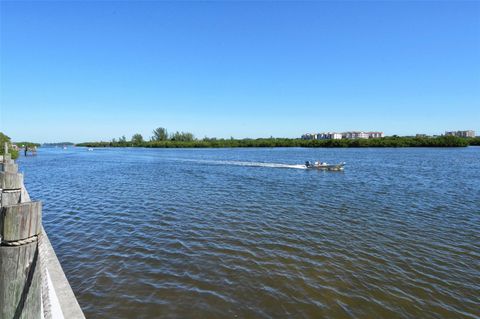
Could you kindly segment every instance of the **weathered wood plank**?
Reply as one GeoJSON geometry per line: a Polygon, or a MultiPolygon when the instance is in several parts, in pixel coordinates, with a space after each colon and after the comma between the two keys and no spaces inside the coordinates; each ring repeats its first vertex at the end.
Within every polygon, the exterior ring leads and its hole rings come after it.
{"type": "MultiPolygon", "coordinates": [[[[39,258],[38,240],[18,246],[0,246],[0,319],[36,319],[41,318],[41,274],[39,258]]],[[[38,234],[42,231],[41,218],[41,202],[30,202],[19,204],[22,198],[22,193],[28,196],[23,184],[23,175],[18,173],[18,167],[8,153],[8,144],[4,143],[5,151],[0,168],[0,244],[5,241],[15,241],[28,238],[38,234]]]]}
{"type": "Polygon", "coordinates": [[[18,171],[18,164],[14,163],[0,163],[0,171],[2,171],[12,173],[17,173],[18,171]]]}
{"type": "Polygon", "coordinates": [[[40,273],[38,258],[37,242],[15,247],[0,246],[0,318],[36,319],[41,318],[40,273]]]}
{"type": "Polygon", "coordinates": [[[22,203],[26,202],[30,202],[31,200],[29,194],[24,185],[23,184],[21,191],[21,197],[20,202],[22,203]]]}
{"type": "Polygon", "coordinates": [[[0,172],[0,188],[5,189],[21,189],[23,184],[23,175],[18,173],[2,172],[0,172]]]}
{"type": "Polygon", "coordinates": [[[42,225],[41,222],[41,211],[42,207],[41,202],[28,202],[10,206],[3,206],[0,210],[0,233],[3,241],[15,241],[28,238],[40,234],[42,225]]]}
{"type": "Polygon", "coordinates": [[[14,205],[20,203],[21,197],[21,190],[14,190],[12,191],[5,191],[1,192],[0,197],[0,207],[14,205]]]}

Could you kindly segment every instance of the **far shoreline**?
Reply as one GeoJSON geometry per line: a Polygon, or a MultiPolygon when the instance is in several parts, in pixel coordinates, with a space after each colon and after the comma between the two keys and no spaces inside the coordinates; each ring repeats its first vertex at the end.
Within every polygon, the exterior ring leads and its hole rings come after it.
{"type": "Polygon", "coordinates": [[[445,148],[475,146],[480,146],[480,137],[470,138],[463,138],[451,136],[429,137],[395,137],[389,137],[365,139],[312,140],[279,138],[241,139],[217,139],[182,141],[169,140],[159,141],[147,141],[137,142],[127,141],[97,142],[87,142],[75,144],[79,147],[97,148],[112,147],[126,147],[133,148],[137,147],[148,148],[269,148],[286,147],[315,148],[386,148],[425,147],[429,148],[434,147],[445,148]]]}

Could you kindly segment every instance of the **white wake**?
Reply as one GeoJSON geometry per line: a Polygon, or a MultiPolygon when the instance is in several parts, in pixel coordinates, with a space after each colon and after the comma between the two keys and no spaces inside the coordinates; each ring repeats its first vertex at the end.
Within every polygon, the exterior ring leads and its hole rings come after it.
{"type": "Polygon", "coordinates": [[[238,166],[259,167],[278,168],[301,169],[306,169],[306,166],[301,164],[294,164],[296,165],[288,164],[274,163],[256,162],[240,161],[218,160],[206,160],[184,159],[175,159],[177,160],[184,161],[201,163],[219,165],[233,165],[238,166]]]}

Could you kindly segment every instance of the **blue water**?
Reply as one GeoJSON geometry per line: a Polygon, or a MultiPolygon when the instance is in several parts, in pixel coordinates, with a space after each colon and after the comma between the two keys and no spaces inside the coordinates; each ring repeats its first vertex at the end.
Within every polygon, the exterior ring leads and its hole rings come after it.
{"type": "Polygon", "coordinates": [[[346,318],[480,318],[480,147],[445,149],[410,148],[402,149],[302,149],[298,148],[230,149],[97,149],[90,151],[84,148],[40,149],[36,157],[20,158],[19,162],[31,197],[44,202],[44,225],[87,318],[346,318]],[[301,169],[304,160],[319,160],[329,162],[348,162],[344,172],[324,172],[301,169]]]}

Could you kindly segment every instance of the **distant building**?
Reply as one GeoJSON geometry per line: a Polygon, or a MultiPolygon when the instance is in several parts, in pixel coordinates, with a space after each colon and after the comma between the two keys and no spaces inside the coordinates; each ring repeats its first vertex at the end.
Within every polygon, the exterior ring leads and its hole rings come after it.
{"type": "Polygon", "coordinates": [[[382,132],[367,132],[359,131],[361,132],[355,131],[351,132],[346,132],[342,133],[342,138],[353,139],[363,139],[376,138],[380,138],[384,137],[384,133],[382,132]]]}
{"type": "Polygon", "coordinates": [[[475,131],[471,130],[467,130],[463,131],[446,131],[445,134],[447,136],[466,137],[475,137],[475,131]]]}
{"type": "Polygon", "coordinates": [[[312,140],[338,139],[360,139],[379,138],[384,137],[384,132],[371,132],[355,131],[350,132],[341,132],[343,133],[335,132],[309,133],[302,135],[301,139],[312,140]]]}
{"type": "Polygon", "coordinates": [[[369,137],[367,133],[363,132],[351,131],[353,132],[343,132],[342,134],[342,138],[351,139],[368,139],[369,137]]]}
{"type": "Polygon", "coordinates": [[[368,138],[382,138],[384,137],[384,133],[382,132],[367,132],[368,136],[368,138]]]}
{"type": "Polygon", "coordinates": [[[305,140],[309,140],[316,139],[314,138],[316,134],[306,133],[307,134],[303,134],[301,138],[305,140]]]}
{"type": "Polygon", "coordinates": [[[424,138],[429,136],[426,134],[416,134],[416,137],[419,138],[424,138]]]}
{"type": "Polygon", "coordinates": [[[340,139],[342,138],[342,134],[340,133],[331,132],[327,132],[325,133],[321,133],[317,134],[317,139],[340,139]]]}

